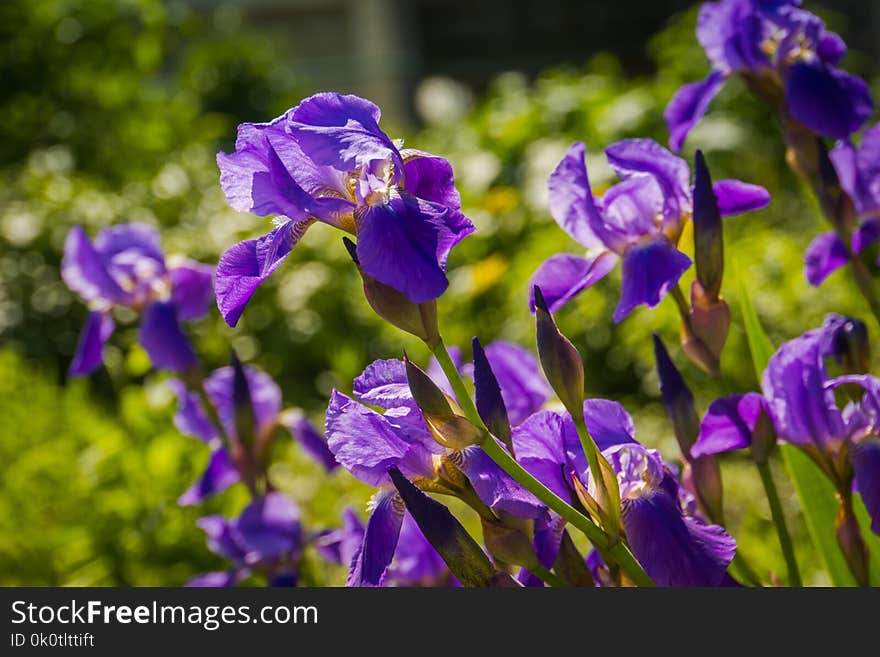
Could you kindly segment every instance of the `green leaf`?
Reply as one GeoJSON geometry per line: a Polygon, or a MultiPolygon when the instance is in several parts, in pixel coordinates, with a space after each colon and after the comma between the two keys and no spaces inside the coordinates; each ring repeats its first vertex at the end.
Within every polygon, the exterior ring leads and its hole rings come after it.
{"type": "MultiPolygon", "coordinates": [[[[805,453],[790,445],[780,443],[780,451],[788,473],[798,494],[800,504],[813,544],[820,555],[833,584],[839,586],[854,586],[856,582],[837,543],[835,528],[838,505],[834,486],[805,453]]],[[[744,326],[756,377],[760,384],[762,374],[775,350],[758,317],[742,278],[737,275],[739,297],[744,326]]],[[[880,543],[872,533],[860,498],[856,497],[854,501],[862,530],[873,556],[871,570],[874,577],[880,578],[880,543]]]]}
{"type": "Polygon", "coordinates": [[[825,565],[832,582],[836,586],[855,586],[856,582],[837,543],[835,525],[838,506],[835,488],[828,479],[804,452],[788,444],[780,444],[780,451],[788,473],[797,492],[810,536],[825,565]]]}

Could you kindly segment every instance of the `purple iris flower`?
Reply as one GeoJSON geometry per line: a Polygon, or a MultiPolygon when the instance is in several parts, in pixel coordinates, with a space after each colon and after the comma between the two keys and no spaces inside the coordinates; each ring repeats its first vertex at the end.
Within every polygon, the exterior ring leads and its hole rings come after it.
{"type": "MultiPolygon", "coordinates": [[[[842,188],[852,201],[858,217],[858,226],[852,235],[850,247],[853,253],[857,254],[880,239],[880,123],[865,131],[858,148],[849,140],[839,142],[829,154],[842,188]]],[[[848,249],[834,231],[819,234],[811,243],[805,255],[805,276],[811,285],[818,286],[831,274],[849,261],[848,249]]]]}
{"type": "Polygon", "coordinates": [[[352,562],[348,586],[378,586],[384,583],[398,541],[404,514],[404,504],[390,482],[388,470],[394,467],[415,484],[434,482],[446,465],[453,466],[466,478],[481,502],[495,511],[522,518],[535,518],[543,512],[544,506],[501,470],[479,446],[453,451],[437,443],[431,435],[423,417],[411,394],[403,360],[376,360],[354,381],[352,398],[336,390],[332,393],[326,416],[326,433],[329,447],[339,463],[365,484],[381,487],[371,502],[371,513],[358,557],[352,562]]]}
{"type": "MultiPolygon", "coordinates": [[[[427,540],[408,511],[405,511],[392,561],[382,582],[382,586],[399,587],[460,586],[458,582],[450,572],[442,558],[427,540]]],[[[344,510],[342,527],[324,533],[316,544],[319,554],[328,561],[350,567],[359,556],[366,528],[351,508],[344,510]]]]}
{"type": "Polygon", "coordinates": [[[778,438],[805,451],[829,477],[839,490],[848,490],[855,484],[872,519],[872,530],[880,534],[880,380],[870,375],[848,375],[833,377],[828,373],[828,364],[836,355],[837,336],[851,321],[838,315],[829,315],[821,328],[809,331],[783,344],[770,360],[761,380],[763,394],[751,393],[723,398],[711,404],[702,422],[700,436],[692,451],[695,455],[715,453],[749,447],[758,419],[763,412],[769,417],[778,438]],[[837,394],[842,386],[853,387],[861,391],[841,407],[837,394]]]}
{"type": "MultiPolygon", "coordinates": [[[[600,198],[593,197],[584,159],[585,145],[579,141],[573,144],[548,180],[550,212],[561,228],[588,250],[585,257],[568,254],[553,255],[534,274],[530,287],[539,286],[552,313],[609,273],[618,261],[622,259],[622,286],[620,300],[614,312],[615,323],[621,321],[639,304],[655,307],[691,264],[690,258],[676,248],[682,229],[693,213],[693,192],[688,164],[649,138],[620,141],[606,149],[607,161],[621,179],[600,198]]],[[[734,180],[718,180],[713,185],[721,215],[728,216],[765,207],[771,198],[764,188],[734,180]]],[[[529,303],[534,309],[534,297],[529,303]]]]}
{"type": "Polygon", "coordinates": [[[209,548],[216,554],[233,563],[228,570],[204,573],[188,581],[187,586],[231,586],[255,572],[265,575],[270,585],[296,585],[298,565],[302,556],[303,536],[299,509],[291,499],[279,492],[271,492],[251,502],[236,519],[229,520],[219,515],[205,516],[198,521],[198,525],[205,531],[209,548]]]}
{"type": "Polygon", "coordinates": [[[217,155],[221,185],[231,206],[238,211],[275,216],[275,229],[263,237],[234,245],[222,255],[217,270],[215,289],[219,310],[230,325],[235,325],[254,291],[281,263],[315,220],[326,223],[358,237],[356,257],[365,273],[405,294],[414,304],[438,298],[448,286],[445,269],[450,250],[475,229],[462,213],[451,166],[447,160],[418,150],[402,149],[379,128],[380,110],[375,104],[353,95],[322,93],[309,97],[277,119],[263,124],[246,123],[239,126],[235,153],[217,155]]]}
{"type": "Polygon", "coordinates": [[[838,35],[827,30],[822,20],[800,7],[800,0],[723,0],[703,3],[700,10],[696,30],[698,40],[706,52],[712,71],[704,81],[683,85],[666,108],[665,117],[670,134],[670,147],[678,152],[690,130],[702,119],[711,101],[731,75],[740,74],[763,96],[781,105],[786,113],[814,132],[835,139],[842,139],[857,131],[872,114],[873,103],[868,86],[863,80],[842,70],[837,66],[846,53],[846,46],[838,35]]]}
{"type": "MultiPolygon", "coordinates": [[[[180,432],[206,442],[211,450],[207,467],[203,474],[177,501],[182,505],[195,505],[240,481],[245,457],[244,447],[236,434],[236,423],[233,399],[234,372],[232,367],[223,367],[213,372],[204,382],[204,389],[230,443],[226,443],[211,420],[198,394],[176,379],[168,380],[178,399],[178,408],[173,421],[180,432]]],[[[322,435],[297,412],[281,412],[282,403],[281,390],[269,375],[251,367],[245,367],[244,372],[248,385],[255,423],[253,435],[256,449],[263,450],[279,427],[286,429],[309,455],[329,471],[338,466],[322,435]]]]}
{"type": "Polygon", "coordinates": [[[139,313],[142,317],[139,342],[148,354],[154,367],[179,372],[189,370],[197,364],[197,358],[179,323],[205,316],[210,304],[212,267],[191,260],[167,258],[161,248],[158,231],[147,225],[134,223],[115,226],[101,230],[93,243],[81,227],[75,226],[67,235],[61,269],[65,284],[86,302],[91,310],[80,336],[76,353],[68,371],[71,376],[87,375],[103,363],[103,347],[115,328],[111,313],[114,307],[124,307],[139,313]]]}
{"type": "MultiPolygon", "coordinates": [[[[726,581],[726,570],[735,553],[735,542],[722,527],[705,523],[702,519],[686,514],[683,510],[684,495],[671,467],[665,463],[656,450],[647,449],[635,440],[633,420],[621,405],[608,400],[592,399],[584,403],[585,420],[592,437],[617,474],[621,497],[623,526],[629,546],[655,584],[663,586],[717,586],[726,581]]],[[[589,489],[591,485],[588,467],[572,420],[569,415],[540,411],[514,430],[513,439],[518,459],[523,466],[563,499],[576,500],[571,477],[576,475],[589,489]]]]}

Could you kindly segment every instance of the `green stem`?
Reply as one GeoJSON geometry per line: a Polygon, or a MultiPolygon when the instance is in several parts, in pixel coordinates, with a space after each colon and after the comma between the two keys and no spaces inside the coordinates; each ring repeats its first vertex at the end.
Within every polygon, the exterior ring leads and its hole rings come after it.
{"type": "Polygon", "coordinates": [[[693,333],[691,322],[689,304],[679,283],[677,283],[669,289],[669,291],[677,306],[682,321],[687,327],[688,333],[693,333]]]}
{"type": "MultiPolygon", "coordinates": [[[[586,535],[600,553],[615,561],[633,582],[639,586],[653,586],[652,582],[630,551],[621,541],[612,543],[606,533],[587,517],[579,512],[552,492],[523,467],[490,436],[481,445],[485,452],[511,477],[548,507],[586,535]]],[[[461,376],[451,359],[441,339],[432,350],[458,399],[459,404],[466,417],[478,427],[485,428],[461,376]]]]}
{"type": "Polygon", "coordinates": [[[536,564],[528,568],[529,572],[553,587],[562,588],[570,588],[569,584],[557,575],[540,564],[536,564]]]}
{"type": "Polygon", "coordinates": [[[789,585],[795,587],[802,587],[802,583],[790,535],[788,531],[784,514],[776,485],[768,462],[756,463],[769,504],[773,521],[775,526],[780,544],[786,563],[789,585]]]}
{"type": "Polygon", "coordinates": [[[451,358],[441,338],[435,347],[432,347],[432,351],[446,376],[454,392],[460,407],[466,418],[478,427],[485,428],[485,425],[480,417],[469,392],[457,368],[451,358]]]}

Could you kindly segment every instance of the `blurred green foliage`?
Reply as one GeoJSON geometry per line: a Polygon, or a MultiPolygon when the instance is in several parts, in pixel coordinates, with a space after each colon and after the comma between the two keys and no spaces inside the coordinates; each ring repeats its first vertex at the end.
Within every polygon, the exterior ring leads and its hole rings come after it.
{"type": "MultiPolygon", "coordinates": [[[[113,222],[144,221],[161,226],[166,249],[210,262],[235,241],[266,232],[269,221],[229,210],[217,183],[214,153],[231,147],[237,122],[267,120],[313,90],[283,63],[290,49],[249,30],[225,7],[208,16],[156,0],[10,0],[0,5],[0,111],[0,384],[0,584],[179,584],[198,571],[223,565],[207,551],[194,519],[207,512],[236,513],[244,502],[243,492],[234,488],[201,509],[180,509],[174,503],[207,459],[203,445],[179,435],[171,424],[172,399],[135,344],[135,328],[119,330],[107,350],[107,368],[84,382],[63,379],[86,309],[66,290],[57,272],[64,238],[71,225],[82,224],[92,234],[113,222]]],[[[705,75],[704,56],[693,38],[694,10],[673,19],[648,47],[658,64],[656,77],[632,79],[610,55],[596,55],[579,70],[550,70],[531,82],[515,72],[500,76],[483,99],[472,102],[451,84],[427,86],[420,102],[448,107],[406,144],[441,154],[452,160],[466,211],[479,230],[455,250],[450,261],[451,288],[439,304],[446,343],[467,346],[471,336],[533,344],[533,324],[526,305],[528,280],[545,257],[579,248],[553,223],[546,210],[546,177],[572,140],[587,142],[591,180],[599,188],[612,182],[601,148],[623,137],[650,136],[665,142],[662,109],[679,84],[705,75]]],[[[649,333],[659,332],[696,392],[701,409],[717,395],[755,387],[735,294],[734,273],[744,278],[764,323],[776,344],[818,324],[827,311],[866,314],[845,272],[834,275],[819,291],[809,288],[801,275],[803,250],[822,225],[817,212],[786,166],[774,117],[734,81],[687,144],[703,148],[716,178],[735,177],[765,185],[774,195],[769,209],[727,221],[727,277],[724,288],[735,315],[720,381],[710,381],[678,350],[678,319],[670,300],[654,310],[640,309],[618,326],[609,319],[620,287],[616,272],[560,312],[558,323],[585,355],[589,394],[621,400],[634,415],[640,440],[675,458],[676,445],[660,404],[649,333]]],[[[276,376],[288,405],[303,407],[319,423],[331,388],[350,389],[351,381],[370,360],[408,353],[425,361],[425,348],[382,323],[367,307],[338,233],[318,224],[256,295],[237,330],[228,329],[216,313],[190,330],[207,367],[225,364],[232,345],[241,357],[276,376]]],[[[744,555],[759,569],[784,572],[756,472],[734,456],[724,463],[728,514],[744,555]]],[[[294,448],[287,446],[273,475],[302,505],[313,530],[333,525],[346,503],[362,510],[370,492],[343,472],[326,478],[294,448]]],[[[789,484],[781,487],[808,582],[823,583],[789,484]]],[[[314,581],[340,582],[341,571],[315,571],[314,581]]]]}

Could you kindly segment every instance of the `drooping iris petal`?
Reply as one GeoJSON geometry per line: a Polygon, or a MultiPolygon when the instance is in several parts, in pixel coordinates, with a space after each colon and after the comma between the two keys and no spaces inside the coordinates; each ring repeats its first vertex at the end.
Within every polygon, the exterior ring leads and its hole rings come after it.
{"type": "Polygon", "coordinates": [[[67,286],[88,302],[102,302],[109,304],[124,298],[125,293],[116,281],[110,276],[102,259],[85,232],[80,226],[74,226],[68,234],[65,242],[64,253],[61,265],[61,274],[67,286]]]}
{"type": "Polygon", "coordinates": [[[623,522],[629,544],[636,558],[656,585],[681,587],[692,586],[716,586],[722,583],[727,567],[735,555],[736,543],[720,526],[704,524],[696,520],[682,516],[676,501],[662,489],[623,502],[623,522]]]}
{"type": "Polygon", "coordinates": [[[670,135],[669,145],[672,150],[679,152],[688,134],[699,122],[705,114],[712,100],[720,91],[726,80],[726,75],[719,71],[713,71],[705,80],[684,85],[675,94],[664,111],[664,117],[670,135]]]}
{"type": "Polygon", "coordinates": [[[690,172],[688,164],[682,159],[676,156],[652,139],[626,139],[609,146],[605,151],[609,165],[621,179],[625,180],[633,176],[646,175],[652,176],[661,188],[665,203],[663,214],[665,224],[678,222],[683,214],[690,212],[692,203],[690,196],[690,172]]]}
{"type": "Polygon", "coordinates": [[[613,315],[614,322],[619,322],[624,318],[637,306],[642,304],[652,307],[656,306],[671,286],[675,284],[691,264],[690,258],[679,251],[666,238],[659,238],[630,247],[623,256],[621,297],[613,315]]]}
{"type": "Polygon", "coordinates": [[[328,446],[338,462],[360,480],[370,485],[377,486],[387,482],[387,470],[393,466],[399,467],[408,477],[433,477],[433,468],[431,460],[432,449],[440,449],[427,432],[416,432],[412,426],[396,423],[395,418],[382,415],[334,390],[327,409],[326,428],[328,446]]]}
{"type": "Polygon", "coordinates": [[[725,179],[714,182],[713,190],[718,204],[718,208],[722,216],[731,216],[761,209],[767,206],[771,199],[769,192],[764,187],[732,179],[725,179]]]}
{"type": "Polygon", "coordinates": [[[178,401],[178,407],[173,419],[175,427],[183,434],[208,442],[218,437],[216,429],[210,420],[203,407],[198,395],[194,392],[189,390],[183,382],[177,379],[169,379],[168,384],[177,397],[178,401]]]}
{"type": "Polygon", "coordinates": [[[871,519],[871,529],[876,534],[880,534],[880,439],[871,437],[863,440],[852,448],[851,457],[855,479],[855,483],[871,519]]]}
{"type": "Polygon", "coordinates": [[[172,268],[169,273],[172,288],[171,295],[171,301],[176,307],[178,320],[185,321],[198,319],[206,314],[211,304],[213,293],[212,279],[213,275],[213,267],[192,261],[182,265],[172,268]]]}
{"type": "Polygon", "coordinates": [[[616,445],[635,442],[635,426],[632,418],[622,405],[614,401],[595,398],[586,400],[583,405],[584,416],[588,431],[598,447],[602,451],[616,445]]]}
{"type": "Polygon", "coordinates": [[[572,471],[580,473],[587,469],[587,462],[580,445],[574,425],[571,419],[550,411],[539,411],[513,429],[512,436],[515,453],[521,465],[558,496],[564,500],[572,500],[573,492],[570,477],[572,471]]]}
{"type": "Polygon", "coordinates": [[[455,186],[453,169],[450,163],[446,159],[413,149],[406,149],[401,152],[404,162],[404,189],[413,196],[454,209],[460,209],[461,203],[460,195],[455,186]]]}
{"type": "Polygon", "coordinates": [[[804,274],[807,281],[811,286],[818,287],[829,276],[847,263],[849,258],[846,247],[833,230],[816,236],[807,248],[804,258],[804,274]]]}
{"type": "Polygon", "coordinates": [[[547,511],[535,519],[534,536],[533,542],[536,556],[541,564],[546,568],[552,568],[558,556],[563,535],[565,531],[566,521],[554,513],[547,511]]]}
{"type": "Polygon", "coordinates": [[[339,465],[332,453],[329,449],[325,437],[304,416],[300,416],[285,424],[297,442],[315,461],[324,467],[325,471],[330,472],[336,469],[339,465]]]}
{"type": "Polygon", "coordinates": [[[794,118],[819,134],[835,139],[845,139],[860,128],[873,112],[873,101],[867,84],[860,78],[841,70],[818,63],[808,63],[800,61],[791,66],[786,79],[786,97],[789,110],[794,118]]]}
{"type": "Polygon", "coordinates": [[[235,528],[247,548],[246,563],[252,563],[275,558],[285,553],[295,555],[301,551],[302,532],[299,509],[290,498],[279,492],[270,492],[250,503],[235,521],[235,528]]]}
{"type": "Polygon", "coordinates": [[[89,313],[81,331],[74,357],[67,372],[71,376],[81,376],[89,374],[100,366],[103,362],[103,347],[112,334],[115,326],[113,319],[109,314],[95,311],[89,313]]]}
{"type": "Polygon", "coordinates": [[[260,284],[266,280],[281,264],[292,249],[305,233],[310,224],[309,220],[300,222],[289,222],[260,238],[241,242],[232,246],[221,255],[216,272],[214,286],[218,309],[230,327],[236,325],[246,305],[260,284]]]}
{"type": "Polygon", "coordinates": [[[397,546],[405,508],[397,492],[392,489],[384,488],[375,494],[371,501],[372,510],[364,534],[363,541],[352,562],[346,586],[353,587],[377,587],[383,584],[388,568],[391,563],[397,546]]]}
{"type": "Polygon", "coordinates": [[[711,403],[701,423],[699,437],[691,449],[691,456],[695,458],[706,455],[747,448],[751,445],[753,432],[764,407],[762,395],[756,393],[749,393],[742,395],[733,395],[721,398],[711,403]]]}
{"type": "Polygon", "coordinates": [[[484,504],[493,509],[499,510],[520,518],[536,518],[545,508],[541,502],[503,471],[486,453],[481,447],[471,446],[459,451],[461,458],[459,466],[484,504]]]}
{"type": "Polygon", "coordinates": [[[239,473],[225,448],[217,447],[211,453],[207,467],[201,478],[197,481],[177,500],[181,506],[189,506],[201,503],[207,498],[228,488],[240,480],[239,473]]]}
{"type": "Polygon", "coordinates": [[[175,304],[157,301],[147,306],[141,325],[139,341],[149,356],[154,368],[182,373],[196,366],[198,361],[188,339],[179,325],[175,304]]]}
{"type": "Polygon", "coordinates": [[[475,230],[473,224],[458,211],[405,194],[392,194],[388,203],[369,207],[360,218],[358,229],[357,256],[365,273],[402,292],[415,304],[438,298],[449,285],[445,273],[447,259],[453,247],[475,230]]]}
{"type": "MultiPolygon", "coordinates": [[[[264,432],[277,421],[282,404],[280,388],[268,374],[247,366],[244,371],[255,420],[257,425],[254,429],[256,434],[264,432]]],[[[228,435],[235,436],[235,424],[233,394],[234,396],[234,371],[232,367],[223,367],[214,371],[204,382],[205,391],[211,400],[228,435]]]]}
{"type": "Polygon", "coordinates": [[[496,341],[489,344],[485,349],[486,356],[498,382],[510,423],[515,426],[539,409],[553,394],[543,376],[536,358],[530,351],[509,342],[496,341]]]}
{"type": "Polygon", "coordinates": [[[297,140],[304,153],[318,164],[330,166],[343,171],[351,171],[374,160],[391,159],[398,172],[402,169],[402,160],[392,141],[378,126],[381,110],[371,102],[353,95],[342,95],[335,93],[318,93],[306,99],[290,112],[286,128],[297,140]]]}
{"type": "Polygon", "coordinates": [[[533,276],[529,286],[530,292],[529,303],[530,307],[534,312],[534,286],[540,287],[550,312],[554,313],[580,293],[600,280],[611,271],[619,259],[612,251],[600,250],[592,253],[586,258],[569,254],[557,254],[545,260],[533,276]]]}
{"type": "Polygon", "coordinates": [[[585,163],[585,146],[583,142],[574,142],[548,179],[548,200],[551,214],[558,224],[574,239],[586,248],[604,248],[604,244],[594,232],[593,227],[602,225],[602,221],[594,202],[585,163]]]}

